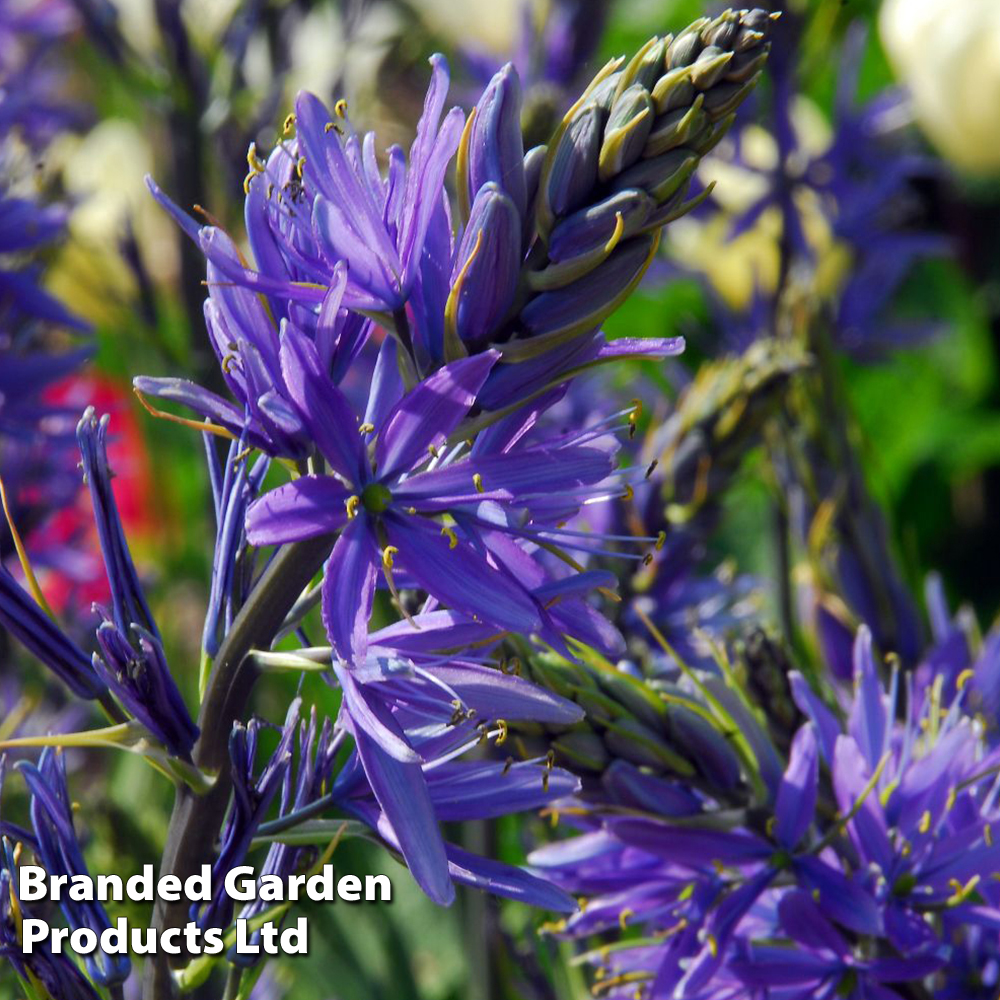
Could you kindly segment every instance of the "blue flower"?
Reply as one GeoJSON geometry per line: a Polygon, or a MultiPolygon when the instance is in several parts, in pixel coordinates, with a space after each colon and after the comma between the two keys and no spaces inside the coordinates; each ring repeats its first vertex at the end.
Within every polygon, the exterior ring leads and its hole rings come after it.
{"type": "Polygon", "coordinates": [[[22,921],[32,915],[20,902],[17,896],[17,849],[4,835],[0,840],[0,958],[9,962],[17,975],[26,983],[31,985],[40,984],[50,996],[59,1000],[101,1000],[97,991],[66,954],[53,954],[47,943],[34,944],[30,955],[23,952],[21,932],[22,921]]]}
{"type": "Polygon", "coordinates": [[[106,441],[109,419],[106,414],[99,422],[92,407],[85,412],[77,428],[85,479],[89,489],[113,604],[111,613],[101,611],[104,621],[96,632],[101,655],[93,654],[94,670],[128,711],[139,720],[176,756],[188,759],[198,733],[167,664],[157,625],[148,604],[127,544],[111,485],[111,471],[107,461],[106,441]]]}
{"type": "MultiPolygon", "coordinates": [[[[31,792],[31,817],[37,845],[37,856],[49,875],[90,876],[74,831],[71,803],[66,784],[65,763],[61,754],[48,748],[43,751],[37,767],[26,761],[19,762],[18,767],[31,792]]],[[[69,892],[64,892],[59,904],[71,929],[89,928],[98,935],[111,925],[103,905],[98,902],[79,902],[69,898],[69,892]]],[[[95,981],[105,986],[123,983],[129,976],[131,964],[127,956],[109,955],[99,950],[91,956],[84,957],[87,969],[95,981]]]]}

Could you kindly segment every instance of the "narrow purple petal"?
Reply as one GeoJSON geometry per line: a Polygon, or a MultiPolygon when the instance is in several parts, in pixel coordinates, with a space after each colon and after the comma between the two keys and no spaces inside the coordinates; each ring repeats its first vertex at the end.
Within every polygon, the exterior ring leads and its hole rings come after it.
{"type": "Polygon", "coordinates": [[[322,614],[324,625],[336,653],[349,664],[361,662],[366,655],[368,623],[371,613],[379,562],[375,539],[365,514],[359,513],[346,527],[338,539],[325,567],[322,596],[322,614]]]}
{"type": "Polygon", "coordinates": [[[441,445],[468,412],[499,356],[497,351],[490,351],[448,364],[420,383],[396,404],[379,434],[376,450],[376,461],[380,476],[384,478],[406,471],[427,457],[429,447],[441,445]]]}
{"type": "Polygon", "coordinates": [[[356,483],[361,479],[366,459],[357,420],[347,400],[322,369],[320,360],[315,344],[289,326],[281,344],[281,367],[288,394],[299,410],[304,421],[324,456],[334,469],[350,481],[356,483]]]}
{"type": "Polygon", "coordinates": [[[806,723],[798,729],[791,746],[789,763],[780,783],[777,794],[775,836],[779,844],[790,850],[799,843],[812,821],[816,806],[818,787],[818,748],[813,725],[806,723]]]}
{"type": "Polygon", "coordinates": [[[280,486],[264,495],[250,505],[246,517],[247,538],[251,545],[260,546],[299,541],[335,531],[347,522],[346,503],[350,492],[332,477],[309,475],[280,486]]]}

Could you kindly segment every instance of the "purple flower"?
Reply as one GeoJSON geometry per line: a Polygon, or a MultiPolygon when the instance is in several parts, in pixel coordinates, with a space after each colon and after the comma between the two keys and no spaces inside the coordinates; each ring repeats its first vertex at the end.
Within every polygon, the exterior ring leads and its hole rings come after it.
{"type": "MultiPolygon", "coordinates": [[[[38,767],[24,760],[17,765],[31,792],[31,817],[37,845],[38,859],[50,875],[90,876],[74,831],[71,803],[66,783],[65,763],[61,754],[46,747],[41,756],[38,767]]],[[[99,935],[111,925],[103,905],[98,902],[81,902],[72,900],[65,891],[59,904],[71,929],[89,928],[99,935]]],[[[105,986],[123,983],[132,969],[128,956],[109,955],[99,951],[84,959],[92,979],[105,986]]]]}
{"type": "Polygon", "coordinates": [[[4,836],[0,841],[0,958],[8,961],[16,974],[24,982],[30,984],[34,981],[41,984],[51,997],[61,1000],[100,1000],[99,994],[66,954],[53,954],[47,943],[35,944],[30,955],[23,952],[20,930],[21,920],[33,916],[19,901],[16,890],[18,876],[14,845],[4,836]]]}
{"type": "Polygon", "coordinates": [[[262,724],[254,718],[245,726],[238,723],[233,727],[229,743],[233,789],[232,803],[221,835],[219,851],[212,868],[214,892],[212,899],[201,910],[193,904],[192,915],[202,927],[227,927],[232,917],[233,901],[225,891],[223,882],[226,873],[243,862],[250,848],[251,840],[267,813],[269,806],[281,787],[292,760],[293,743],[297,727],[300,701],[296,698],[289,707],[286,723],[276,748],[260,772],[255,774],[258,736],[262,724]]]}
{"type": "Polygon", "coordinates": [[[364,421],[360,424],[343,396],[322,372],[314,345],[289,337],[282,342],[283,372],[301,412],[334,476],[305,475],[265,495],[248,508],[247,536],[252,545],[278,544],[341,531],[325,570],[323,619],[337,655],[350,664],[363,661],[373,597],[380,572],[395,589],[393,572],[402,572],[436,601],[502,630],[528,634],[554,630],[544,607],[518,579],[515,562],[522,553],[516,538],[559,534],[555,528],[521,525],[511,508],[529,508],[555,494],[569,508],[577,505],[612,472],[608,450],[569,438],[552,446],[516,447],[516,423],[487,451],[488,435],[469,448],[447,442],[468,413],[497,358],[495,351],[450,363],[406,393],[399,394],[391,345],[383,347],[364,421]]]}
{"type": "Polygon", "coordinates": [[[829,921],[821,908],[807,892],[793,890],[783,895],[778,906],[778,924],[785,941],[776,945],[751,942],[730,963],[730,970],[745,986],[756,990],[768,988],[797,988],[794,996],[827,997],[842,996],[855,1000],[889,1000],[900,995],[882,985],[925,979],[946,964],[943,957],[930,955],[907,957],[865,958],[857,955],[854,947],[829,921]]]}
{"type": "Polygon", "coordinates": [[[113,604],[112,613],[101,611],[104,622],[96,632],[101,655],[93,654],[94,669],[128,711],[137,718],[175,755],[188,759],[198,733],[168,666],[157,626],[146,599],[127,544],[111,486],[111,472],[107,460],[106,441],[109,419],[106,414],[99,422],[91,406],[85,413],[77,429],[85,478],[89,489],[113,604]]]}
{"type": "Polygon", "coordinates": [[[34,599],[23,590],[6,568],[0,565],[0,623],[42,663],[56,674],[80,698],[97,699],[105,690],[105,686],[94,670],[86,653],[48,616],[34,599]]]}

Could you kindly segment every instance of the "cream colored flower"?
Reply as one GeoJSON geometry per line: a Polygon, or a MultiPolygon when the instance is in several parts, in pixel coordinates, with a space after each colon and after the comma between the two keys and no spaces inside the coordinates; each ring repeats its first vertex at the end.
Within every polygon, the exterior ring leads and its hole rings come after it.
{"type": "Polygon", "coordinates": [[[918,120],[930,138],[949,159],[964,170],[980,174],[1000,173],[1000,0],[884,0],[880,16],[880,31],[884,46],[902,82],[909,88],[918,120]]]}

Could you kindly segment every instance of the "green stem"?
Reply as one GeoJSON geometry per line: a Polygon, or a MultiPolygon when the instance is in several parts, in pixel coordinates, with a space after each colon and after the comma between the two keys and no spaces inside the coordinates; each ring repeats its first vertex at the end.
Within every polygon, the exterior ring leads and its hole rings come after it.
{"type": "MultiPolygon", "coordinates": [[[[292,606],[326,559],[335,538],[330,535],[284,546],[273,558],[233,623],[213,663],[198,720],[201,734],[194,750],[194,761],[199,770],[218,774],[218,779],[207,793],[199,796],[186,786],[178,787],[158,874],[175,874],[183,879],[198,872],[202,864],[211,863],[215,842],[227,809],[231,788],[228,743],[233,724],[242,718],[257,674],[249,655],[255,647],[269,648],[292,606]]],[[[143,1000],[169,1000],[176,994],[167,956],[159,955],[147,961],[143,1000]]],[[[156,903],[152,923],[157,932],[184,925],[188,919],[186,903],[156,903]]],[[[189,956],[176,956],[177,965],[185,965],[189,956]]]]}

